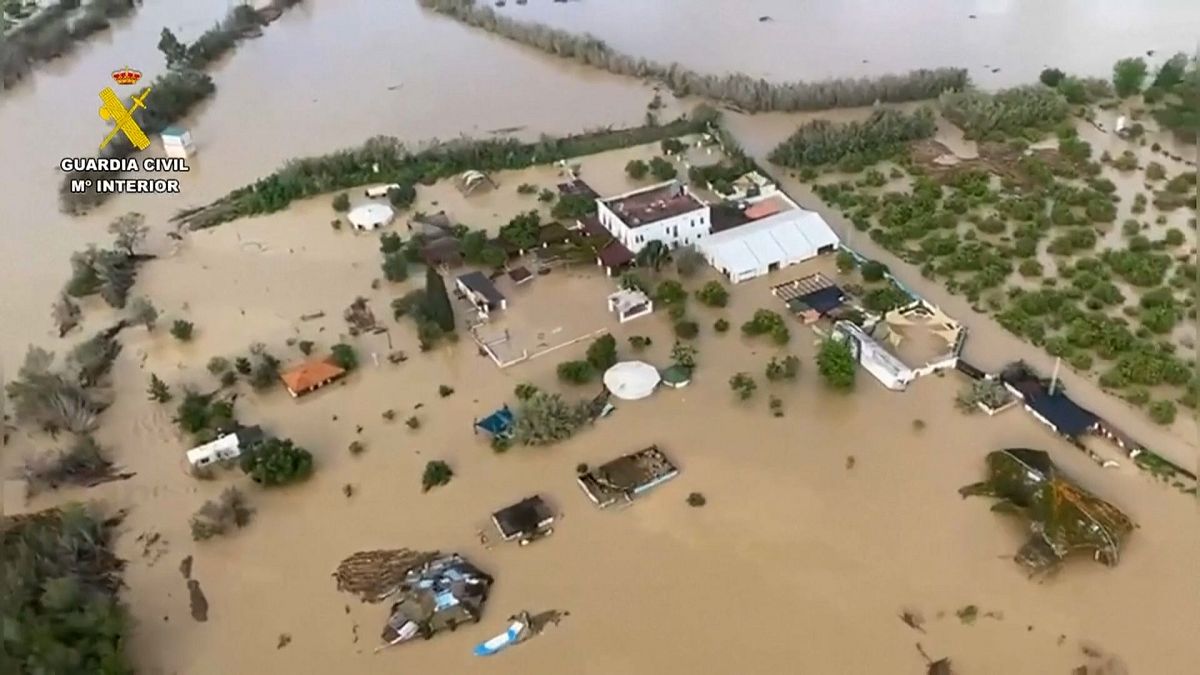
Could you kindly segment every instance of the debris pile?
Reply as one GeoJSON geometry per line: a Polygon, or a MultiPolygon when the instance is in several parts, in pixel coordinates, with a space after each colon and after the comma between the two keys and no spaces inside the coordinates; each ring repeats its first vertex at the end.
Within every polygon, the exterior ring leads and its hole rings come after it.
{"type": "Polygon", "coordinates": [[[363,601],[375,603],[381,601],[399,589],[409,571],[433,560],[439,556],[439,552],[420,552],[407,549],[359,551],[341,562],[333,575],[337,581],[337,590],[351,593],[360,597],[363,601]]]}

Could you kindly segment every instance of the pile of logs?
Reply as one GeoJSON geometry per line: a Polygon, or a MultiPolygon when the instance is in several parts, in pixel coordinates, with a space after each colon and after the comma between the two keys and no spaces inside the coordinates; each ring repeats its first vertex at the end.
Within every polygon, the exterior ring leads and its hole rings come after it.
{"type": "Polygon", "coordinates": [[[358,595],[365,602],[380,602],[398,589],[409,571],[427,563],[440,555],[438,551],[428,552],[420,552],[407,549],[359,551],[341,562],[332,576],[336,579],[338,590],[358,595]]]}

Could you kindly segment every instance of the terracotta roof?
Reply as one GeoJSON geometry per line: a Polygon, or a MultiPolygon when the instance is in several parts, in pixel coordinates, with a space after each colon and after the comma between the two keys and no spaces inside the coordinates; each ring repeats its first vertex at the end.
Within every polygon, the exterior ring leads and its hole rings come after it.
{"type": "Polygon", "coordinates": [[[748,219],[755,220],[779,213],[784,210],[784,204],[777,198],[770,198],[751,205],[745,209],[744,214],[748,219]]]}
{"type": "Polygon", "coordinates": [[[326,359],[313,359],[282,372],[280,376],[288,390],[296,394],[305,393],[345,374],[345,370],[326,359]]]}

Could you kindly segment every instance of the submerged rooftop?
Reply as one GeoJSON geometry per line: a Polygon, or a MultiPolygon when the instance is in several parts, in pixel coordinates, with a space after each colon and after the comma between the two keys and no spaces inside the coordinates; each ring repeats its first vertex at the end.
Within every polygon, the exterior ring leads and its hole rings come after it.
{"type": "Polygon", "coordinates": [[[629,227],[639,227],[694,211],[705,209],[707,205],[691,194],[682,183],[675,181],[669,182],[603,200],[604,204],[629,227]]]}
{"type": "Polygon", "coordinates": [[[678,475],[679,470],[655,445],[636,452],[624,455],[580,475],[578,482],[590,499],[602,509],[620,501],[630,501],[636,496],[678,475]]]}

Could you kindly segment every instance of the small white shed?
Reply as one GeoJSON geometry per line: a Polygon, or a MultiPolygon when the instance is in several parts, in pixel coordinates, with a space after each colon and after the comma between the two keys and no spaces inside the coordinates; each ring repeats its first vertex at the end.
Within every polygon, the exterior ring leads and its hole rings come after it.
{"type": "Polygon", "coordinates": [[[608,310],[617,314],[620,324],[649,314],[653,312],[653,301],[643,292],[632,289],[623,289],[608,296],[608,310]]]}
{"type": "Polygon", "coordinates": [[[371,203],[356,207],[348,213],[347,218],[354,228],[363,231],[372,231],[381,227],[391,224],[395,215],[394,209],[389,205],[377,203],[371,203]]]}
{"type": "Polygon", "coordinates": [[[161,132],[161,140],[165,154],[169,157],[174,157],[187,158],[194,153],[194,144],[190,132],[179,127],[173,126],[169,126],[161,132]]]}

